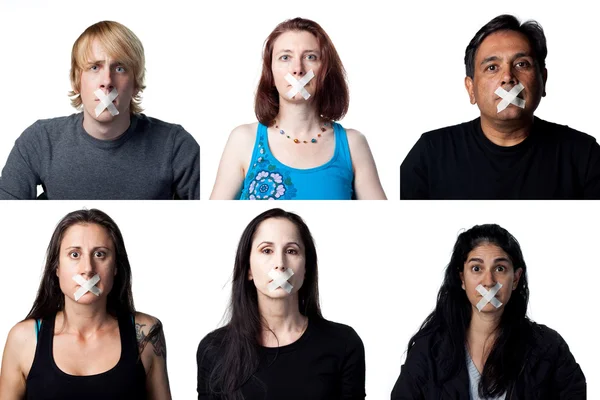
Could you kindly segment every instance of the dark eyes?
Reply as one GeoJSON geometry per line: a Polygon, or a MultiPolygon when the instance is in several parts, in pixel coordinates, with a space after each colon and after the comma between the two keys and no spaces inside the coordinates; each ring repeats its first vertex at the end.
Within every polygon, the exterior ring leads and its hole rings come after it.
{"type": "MultiPolygon", "coordinates": [[[[292,255],[298,254],[298,250],[291,248],[289,249],[287,249],[286,252],[288,254],[294,254],[292,255]]],[[[273,250],[269,248],[266,248],[260,251],[264,254],[272,254],[273,252],[273,250]]]]}
{"type": "MultiPolygon", "coordinates": [[[[106,252],[104,251],[96,251],[92,254],[97,258],[102,258],[106,257],[106,252]]],[[[77,251],[71,251],[69,254],[70,257],[75,258],[75,259],[80,258],[81,254],[77,251]]]]}
{"type": "MultiPolygon", "coordinates": [[[[499,265],[495,267],[495,270],[499,272],[504,272],[506,271],[506,267],[502,265],[499,265]]],[[[471,268],[473,272],[479,272],[482,270],[480,266],[476,265],[471,268]]]]}

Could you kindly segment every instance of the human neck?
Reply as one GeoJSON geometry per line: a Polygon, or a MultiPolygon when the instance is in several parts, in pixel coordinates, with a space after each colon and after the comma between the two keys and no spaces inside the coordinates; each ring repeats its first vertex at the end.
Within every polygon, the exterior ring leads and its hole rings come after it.
{"type": "Polygon", "coordinates": [[[76,334],[82,337],[88,337],[93,335],[103,327],[109,320],[114,319],[106,312],[106,302],[90,305],[84,305],[72,302],[66,299],[64,310],[57,315],[57,324],[62,323],[63,330],[69,333],[76,334]]]}
{"type": "Polygon", "coordinates": [[[467,330],[467,339],[469,343],[477,344],[480,343],[485,343],[490,339],[495,340],[497,333],[497,329],[499,325],[501,317],[501,312],[483,313],[477,311],[473,311],[470,324],[467,330]]]}
{"type": "Polygon", "coordinates": [[[277,123],[280,129],[283,129],[286,133],[290,133],[297,138],[302,138],[313,137],[316,133],[320,133],[320,128],[323,122],[321,118],[317,114],[310,104],[306,103],[299,104],[281,103],[280,104],[279,112],[276,118],[277,123]]]}
{"type": "Polygon", "coordinates": [[[481,127],[484,134],[491,142],[499,146],[507,147],[514,146],[522,142],[528,137],[533,123],[533,117],[525,120],[519,120],[495,122],[486,118],[481,115],[481,127]]]}
{"type": "Polygon", "coordinates": [[[100,140],[112,140],[117,138],[123,134],[130,126],[130,114],[118,114],[112,121],[104,123],[98,121],[94,119],[84,110],[83,121],[83,129],[91,136],[100,140]]]}
{"type": "Polygon", "coordinates": [[[298,305],[298,299],[297,295],[281,299],[274,299],[259,295],[258,303],[259,313],[263,322],[262,340],[263,344],[270,341],[274,333],[278,339],[283,338],[285,343],[285,336],[300,336],[306,327],[307,318],[300,313],[298,305]]]}

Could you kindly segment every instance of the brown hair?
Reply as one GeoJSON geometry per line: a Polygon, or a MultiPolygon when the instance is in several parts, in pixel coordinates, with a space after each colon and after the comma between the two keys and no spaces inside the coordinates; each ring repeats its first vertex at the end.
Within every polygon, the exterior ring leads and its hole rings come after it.
{"type": "Polygon", "coordinates": [[[121,232],[115,222],[105,213],[97,209],[85,210],[72,211],[61,220],[55,229],[47,249],[45,265],[37,296],[31,309],[26,318],[40,319],[53,315],[57,312],[64,310],[64,295],[61,290],[56,272],[59,262],[60,247],[67,229],[76,224],[97,224],[105,229],[113,242],[115,253],[115,267],[117,271],[112,289],[107,298],[107,311],[114,316],[121,314],[131,315],[135,313],[131,287],[131,269],[121,232]]]}
{"type": "Polygon", "coordinates": [[[145,58],[143,46],[138,37],[129,29],[120,23],[111,21],[101,21],[87,28],[74,43],[71,55],[71,61],[70,78],[72,89],[69,93],[71,100],[71,105],[77,109],[81,109],[82,103],[80,92],[81,76],[83,68],[87,65],[92,43],[97,38],[109,56],[118,60],[128,70],[133,72],[135,93],[131,100],[130,107],[131,113],[142,113],[140,92],[145,89],[145,58]]]}
{"type": "Polygon", "coordinates": [[[349,92],[346,80],[346,73],[339,56],[330,38],[320,25],[308,19],[294,18],[280,23],[266,39],[263,54],[263,67],[255,98],[255,113],[259,122],[267,126],[271,125],[279,110],[279,94],[275,86],[272,70],[272,59],[274,43],[279,36],[288,31],[307,31],[316,37],[320,47],[322,56],[321,72],[316,77],[316,92],[314,96],[314,100],[318,114],[326,120],[340,120],[347,112],[349,105],[349,92]]]}

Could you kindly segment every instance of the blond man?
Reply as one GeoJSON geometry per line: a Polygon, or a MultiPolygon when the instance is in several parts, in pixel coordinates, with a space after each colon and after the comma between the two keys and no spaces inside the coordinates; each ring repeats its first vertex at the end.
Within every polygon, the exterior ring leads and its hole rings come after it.
{"type": "Polygon", "coordinates": [[[145,58],[142,43],[132,31],[117,22],[101,21],[87,28],[75,42],[72,49],[70,78],[72,87],[71,104],[81,112],[65,117],[37,121],[18,138],[0,177],[0,199],[36,199],[38,185],[42,186],[44,199],[199,199],[199,146],[192,136],[180,126],[161,121],[142,114],[140,93],[145,89],[145,58]]]}

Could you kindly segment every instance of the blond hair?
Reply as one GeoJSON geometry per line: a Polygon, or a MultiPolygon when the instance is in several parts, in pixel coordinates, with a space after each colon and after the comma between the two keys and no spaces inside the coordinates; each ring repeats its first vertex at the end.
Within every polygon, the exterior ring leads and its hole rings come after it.
{"type": "Polygon", "coordinates": [[[87,28],[75,42],[72,48],[70,78],[72,89],[69,93],[72,106],[79,110],[83,106],[80,94],[81,76],[83,70],[88,63],[93,41],[98,40],[108,55],[117,60],[128,70],[133,72],[134,80],[134,95],[131,100],[130,107],[131,113],[142,113],[140,92],[146,88],[144,83],[145,73],[145,60],[144,51],[141,41],[130,29],[119,23],[111,21],[101,21],[87,28]]]}

